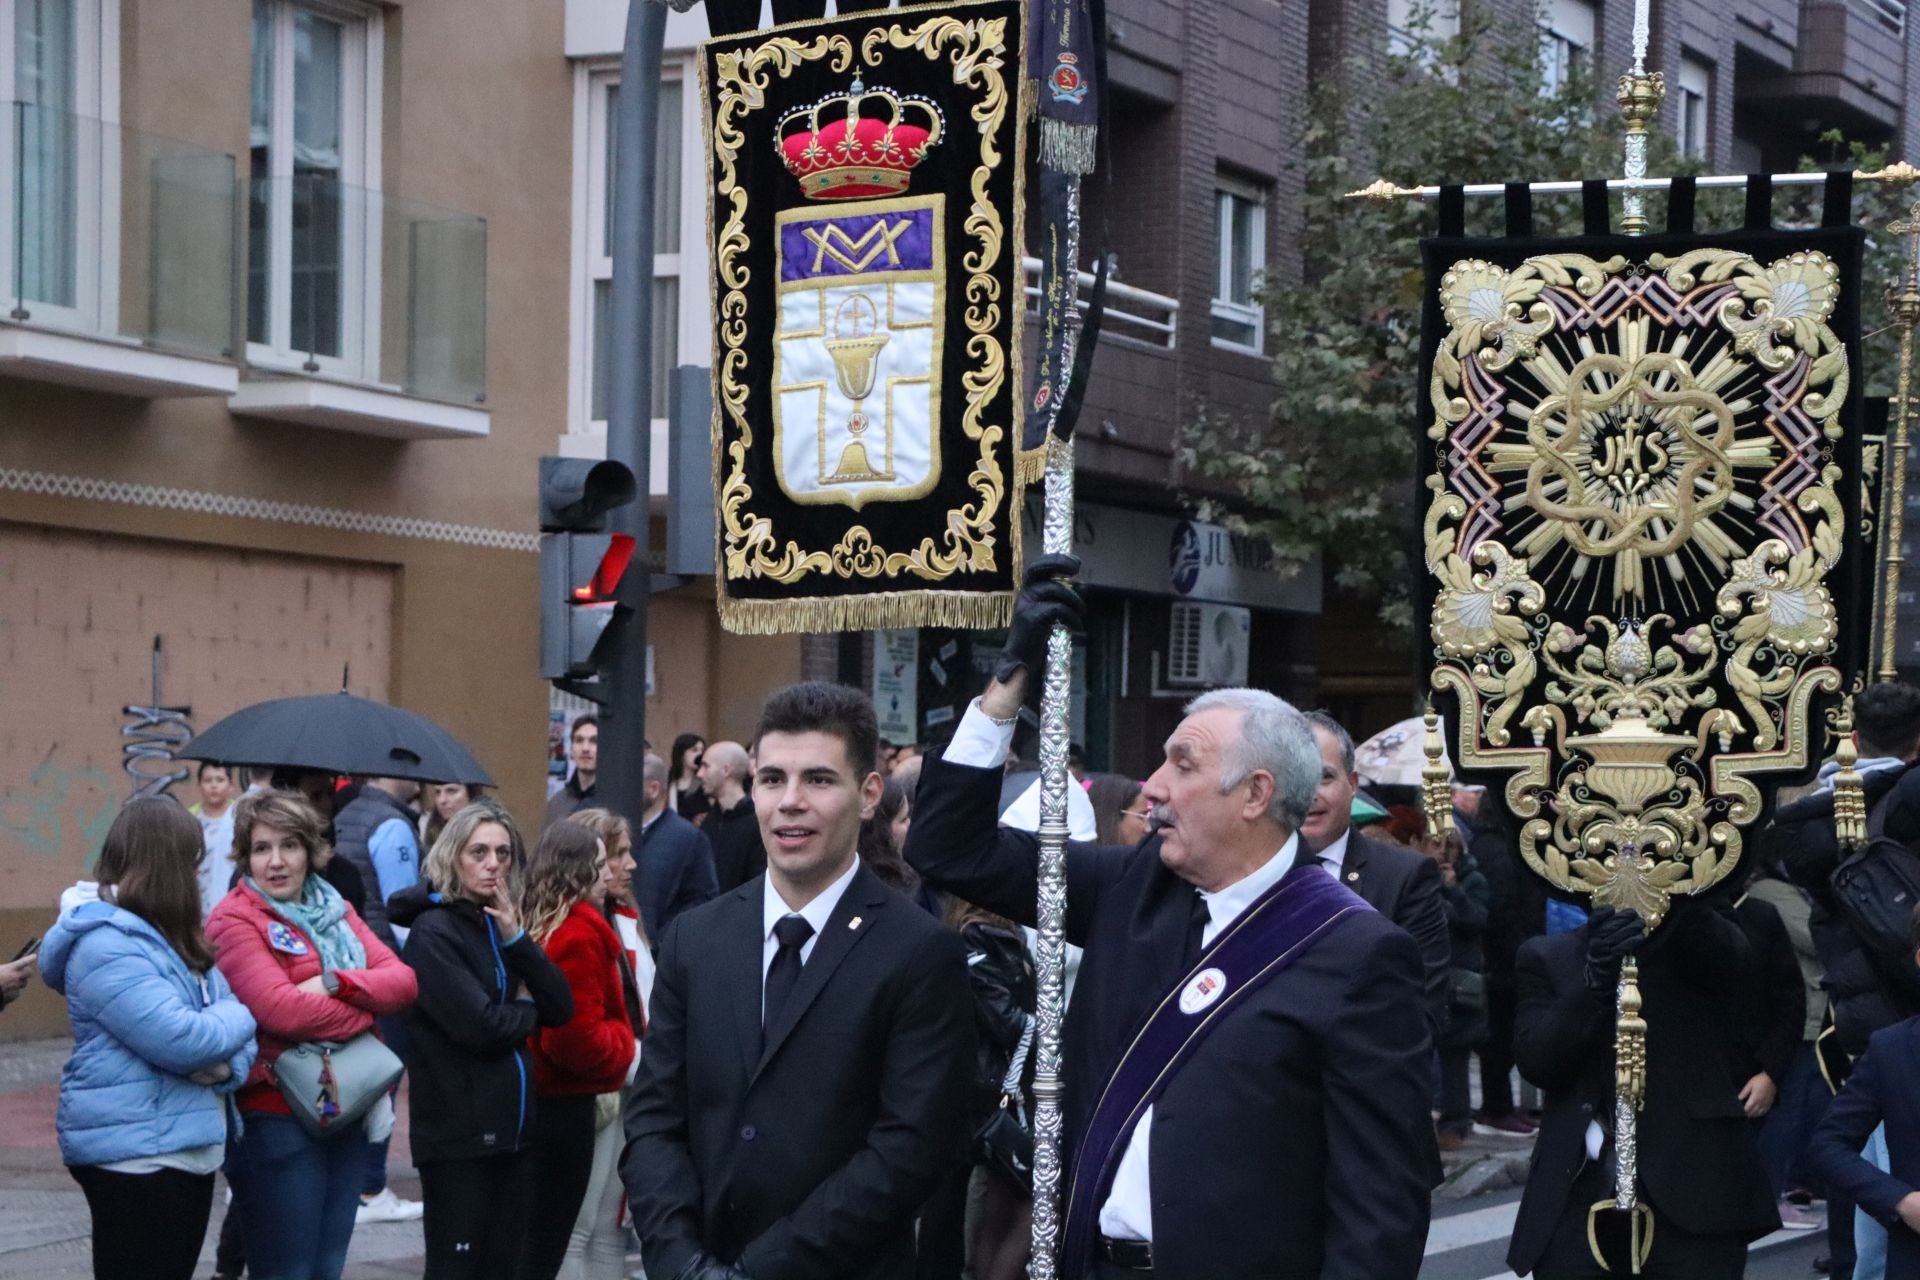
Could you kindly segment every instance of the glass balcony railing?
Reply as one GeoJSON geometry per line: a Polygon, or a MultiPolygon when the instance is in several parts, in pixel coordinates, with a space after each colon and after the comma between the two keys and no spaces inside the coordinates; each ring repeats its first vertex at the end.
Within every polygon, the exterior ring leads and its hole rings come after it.
{"type": "Polygon", "coordinates": [[[37,104],[8,101],[0,151],[0,323],[11,322],[121,340],[183,354],[232,358],[235,354],[236,194],[233,156],[37,104]]]}
{"type": "Polygon", "coordinates": [[[485,401],[487,228],[483,218],[345,184],[323,172],[279,178],[256,178],[247,183],[247,245],[245,325],[249,362],[256,367],[327,375],[432,399],[471,404],[485,401]]]}

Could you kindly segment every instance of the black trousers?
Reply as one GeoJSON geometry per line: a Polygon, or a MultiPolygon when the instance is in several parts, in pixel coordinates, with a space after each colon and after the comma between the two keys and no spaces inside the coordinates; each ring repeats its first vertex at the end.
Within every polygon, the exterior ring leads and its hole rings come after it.
{"type": "MultiPolygon", "coordinates": [[[[1640,1280],[1743,1280],[1747,1259],[1746,1241],[1738,1236],[1701,1235],[1681,1230],[1656,1211],[1652,1247],[1640,1280]]],[[[1587,1216],[1590,1205],[1612,1196],[1611,1181],[1602,1166],[1590,1163],[1575,1181],[1546,1252],[1533,1271],[1534,1280],[1620,1280],[1621,1271],[1607,1272],[1593,1257],[1587,1235],[1587,1216]]]]}
{"type": "Polygon", "coordinates": [[[592,1095],[543,1097],[539,1096],[528,1151],[528,1219],[516,1280],[556,1280],[591,1177],[595,1131],[595,1100],[592,1095]]]}
{"type": "Polygon", "coordinates": [[[511,1280],[521,1254],[526,1221],[526,1153],[513,1153],[471,1159],[427,1162],[419,1165],[423,1198],[427,1280],[511,1280]]]}
{"type": "Polygon", "coordinates": [[[197,1175],[171,1169],[144,1174],[121,1173],[92,1166],[74,1166],[69,1170],[84,1193],[92,1220],[93,1268],[94,1280],[192,1280],[210,1216],[214,1179],[213,1174],[197,1175]]]}

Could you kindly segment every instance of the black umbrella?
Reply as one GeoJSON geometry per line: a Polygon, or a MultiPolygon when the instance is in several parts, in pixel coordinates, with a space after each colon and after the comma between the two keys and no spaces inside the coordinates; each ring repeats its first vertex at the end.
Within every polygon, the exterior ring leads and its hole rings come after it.
{"type": "Polygon", "coordinates": [[[398,777],[427,782],[457,782],[482,786],[495,786],[489,774],[459,742],[432,721],[408,711],[343,692],[278,699],[244,707],[214,724],[178,751],[180,758],[259,766],[298,768],[340,774],[398,777]]]}

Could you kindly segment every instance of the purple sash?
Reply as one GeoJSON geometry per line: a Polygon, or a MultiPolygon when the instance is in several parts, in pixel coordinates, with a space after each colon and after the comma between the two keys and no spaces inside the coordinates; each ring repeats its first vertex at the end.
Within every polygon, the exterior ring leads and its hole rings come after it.
{"type": "Polygon", "coordinates": [[[1371,907],[1314,863],[1297,865],[1235,919],[1198,957],[1193,968],[1158,1002],[1115,1067],[1077,1149],[1068,1191],[1061,1264],[1064,1280],[1079,1280],[1091,1265],[1098,1216],[1134,1125],[1216,1026],[1245,998],[1300,958],[1346,914],[1371,907]]]}

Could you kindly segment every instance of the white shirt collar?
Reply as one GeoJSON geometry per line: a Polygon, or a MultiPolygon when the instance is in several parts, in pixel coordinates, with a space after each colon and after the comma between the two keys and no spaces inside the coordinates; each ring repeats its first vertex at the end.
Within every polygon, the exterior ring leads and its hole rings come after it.
{"type": "Polygon", "coordinates": [[[763,880],[763,940],[772,939],[775,924],[782,918],[790,914],[799,914],[813,927],[813,938],[817,938],[824,930],[831,915],[859,869],[860,861],[856,855],[845,872],[796,913],[783,900],[774,886],[770,873],[763,880]]]}
{"type": "Polygon", "coordinates": [[[1317,855],[1326,869],[1338,880],[1343,869],[1345,856],[1348,849],[1351,833],[1351,826],[1317,855]]]}
{"type": "Polygon", "coordinates": [[[1209,935],[1225,927],[1283,877],[1293,867],[1296,851],[1301,847],[1296,833],[1271,857],[1260,867],[1238,881],[1216,892],[1198,891],[1209,912],[1209,935]]]}

